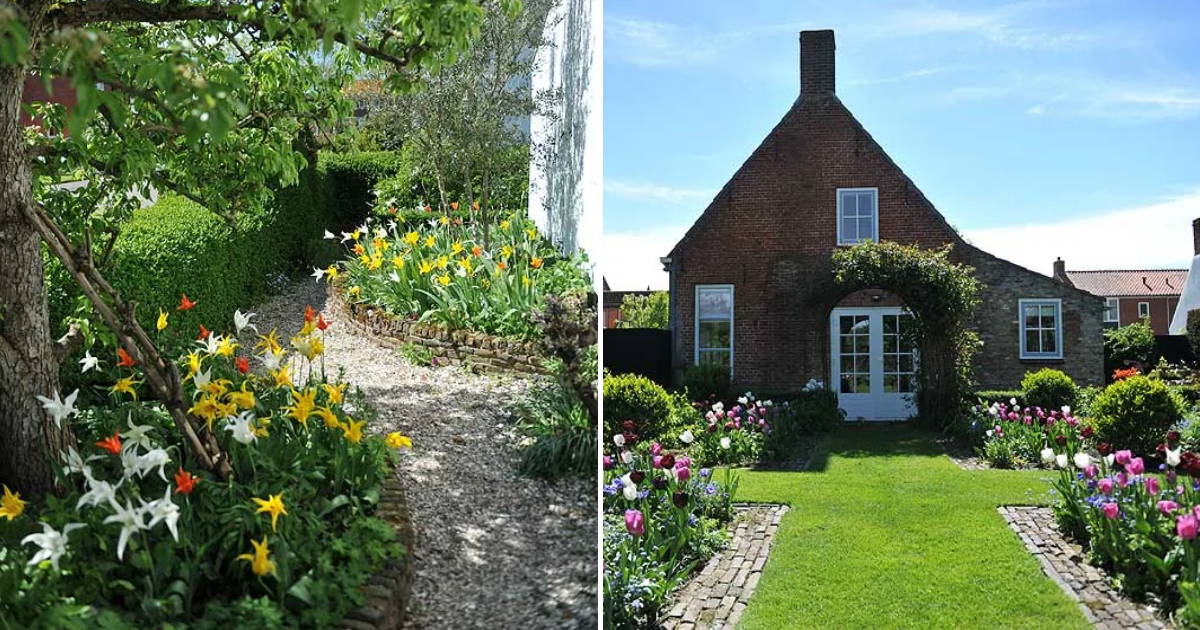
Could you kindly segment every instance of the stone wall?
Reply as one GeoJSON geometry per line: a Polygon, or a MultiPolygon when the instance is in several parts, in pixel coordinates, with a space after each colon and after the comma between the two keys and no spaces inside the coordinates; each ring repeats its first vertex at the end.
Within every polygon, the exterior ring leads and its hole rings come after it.
{"type": "Polygon", "coordinates": [[[404,549],[404,555],[387,563],[380,572],[370,578],[361,590],[366,600],[365,604],[352,612],[337,626],[337,630],[400,630],[405,619],[414,581],[414,546],[415,536],[403,490],[397,475],[393,471],[381,487],[378,516],[393,526],[397,533],[397,540],[404,549]]]}
{"type": "Polygon", "coordinates": [[[473,331],[451,330],[441,325],[400,317],[372,306],[348,302],[344,297],[344,289],[335,285],[329,285],[329,306],[343,315],[350,326],[388,347],[399,348],[409,344],[429,349],[438,365],[458,365],[476,372],[505,372],[523,375],[544,374],[543,359],[538,355],[535,343],[507,339],[473,331]]]}

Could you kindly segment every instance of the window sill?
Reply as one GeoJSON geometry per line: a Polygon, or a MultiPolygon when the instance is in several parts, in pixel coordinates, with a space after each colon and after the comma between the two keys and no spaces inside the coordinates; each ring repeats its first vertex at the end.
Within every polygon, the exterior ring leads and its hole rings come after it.
{"type": "Polygon", "coordinates": [[[1061,356],[1057,356],[1055,357],[1019,357],[1019,361],[1022,363],[1065,363],[1065,359],[1061,356]]]}

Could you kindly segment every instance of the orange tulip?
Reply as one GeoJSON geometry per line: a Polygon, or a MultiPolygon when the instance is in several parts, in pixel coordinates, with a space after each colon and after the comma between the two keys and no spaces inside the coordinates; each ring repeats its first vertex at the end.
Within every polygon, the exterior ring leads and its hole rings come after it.
{"type": "Polygon", "coordinates": [[[543,266],[544,262],[542,258],[534,257],[531,262],[532,268],[539,269],[543,266]]]}
{"type": "Polygon", "coordinates": [[[177,310],[188,310],[195,306],[197,302],[189,300],[186,294],[182,294],[181,302],[177,310]]]}
{"type": "Polygon", "coordinates": [[[184,471],[181,466],[178,471],[174,476],[177,487],[175,492],[182,494],[191,494],[194,489],[195,485],[201,481],[201,479],[192,475],[190,472],[184,471]]]}
{"type": "Polygon", "coordinates": [[[119,432],[115,432],[112,436],[100,441],[95,444],[114,455],[120,455],[122,446],[119,436],[119,432]]]}
{"type": "Polygon", "coordinates": [[[210,335],[210,331],[206,329],[203,325],[199,325],[200,333],[198,340],[205,340],[210,335]]]}
{"type": "Polygon", "coordinates": [[[118,367],[133,367],[136,363],[131,356],[127,354],[123,348],[118,348],[118,352],[119,360],[117,364],[118,367]]]}
{"type": "Polygon", "coordinates": [[[457,211],[459,206],[459,202],[452,202],[450,205],[452,210],[457,211]]]}

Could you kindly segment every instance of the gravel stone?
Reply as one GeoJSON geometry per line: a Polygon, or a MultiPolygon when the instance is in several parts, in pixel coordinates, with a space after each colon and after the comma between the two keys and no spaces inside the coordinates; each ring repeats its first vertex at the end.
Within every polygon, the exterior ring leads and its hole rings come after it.
{"type": "MultiPolygon", "coordinates": [[[[403,482],[416,534],[415,583],[405,629],[508,629],[593,628],[597,626],[597,492],[595,479],[566,479],[551,483],[519,477],[515,471],[518,439],[508,407],[527,390],[527,380],[505,375],[474,375],[455,367],[430,368],[409,364],[399,353],[352,333],[344,321],[326,307],[326,284],[309,279],[295,281],[269,302],[250,309],[258,314],[252,322],[264,333],[277,328],[281,344],[290,350],[289,339],[301,328],[306,304],[332,324],[325,332],[325,367],[331,379],[343,368],[343,378],[362,390],[380,415],[369,429],[380,434],[398,430],[413,440],[413,449],[402,456],[397,472],[403,482]]],[[[254,334],[248,330],[241,335],[243,347],[255,345],[254,334]]]]}

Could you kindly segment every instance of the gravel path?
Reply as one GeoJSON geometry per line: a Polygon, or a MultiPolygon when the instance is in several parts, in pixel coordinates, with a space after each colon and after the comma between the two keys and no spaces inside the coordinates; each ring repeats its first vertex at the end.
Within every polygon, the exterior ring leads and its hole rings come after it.
{"type": "Polygon", "coordinates": [[[325,285],[309,279],[294,282],[272,300],[253,309],[259,315],[252,321],[264,332],[276,327],[282,344],[302,326],[305,305],[310,305],[333,323],[325,333],[326,367],[331,375],[344,368],[347,381],[361,388],[380,414],[372,429],[380,433],[398,431],[412,438],[414,445],[399,467],[416,531],[416,578],[406,629],[462,628],[491,629],[595,628],[597,624],[597,546],[596,491],[592,480],[566,480],[553,484],[518,477],[514,468],[516,436],[507,409],[526,389],[526,382],[517,378],[473,375],[454,367],[430,368],[411,365],[396,352],[350,332],[344,323],[325,309],[325,285]]]}

